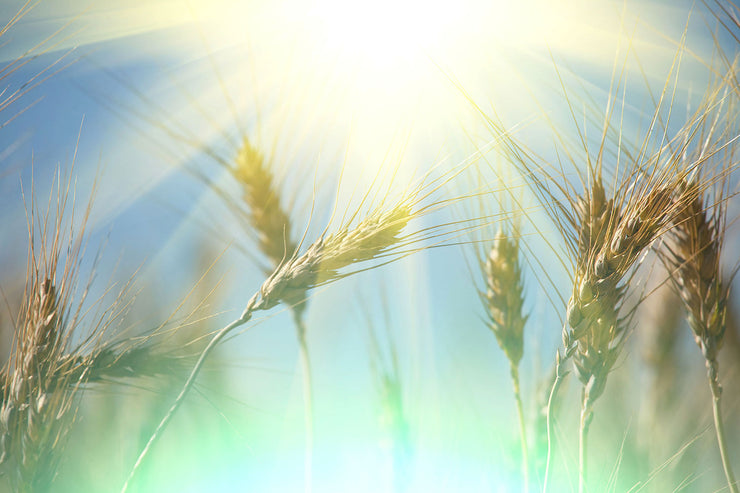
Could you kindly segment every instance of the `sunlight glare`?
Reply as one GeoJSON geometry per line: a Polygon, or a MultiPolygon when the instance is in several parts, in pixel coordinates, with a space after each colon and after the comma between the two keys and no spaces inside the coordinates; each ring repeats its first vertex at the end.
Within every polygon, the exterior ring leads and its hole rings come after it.
{"type": "Polygon", "coordinates": [[[375,68],[392,67],[408,63],[416,63],[418,58],[432,57],[445,43],[454,42],[454,37],[460,26],[462,4],[454,2],[410,0],[401,1],[385,0],[360,4],[338,0],[325,0],[312,12],[318,22],[318,32],[323,32],[327,45],[339,47],[344,56],[355,58],[358,63],[369,63],[375,68]]]}

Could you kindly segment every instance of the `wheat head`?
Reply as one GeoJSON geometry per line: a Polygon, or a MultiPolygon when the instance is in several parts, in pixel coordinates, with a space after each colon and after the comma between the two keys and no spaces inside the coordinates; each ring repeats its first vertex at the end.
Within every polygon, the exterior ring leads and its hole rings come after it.
{"type": "Polygon", "coordinates": [[[523,355],[524,333],[524,327],[528,317],[523,314],[523,305],[524,301],[522,275],[519,259],[519,239],[514,236],[508,236],[503,229],[499,229],[484,266],[486,290],[480,294],[487,310],[489,327],[494,334],[500,347],[504,352],[513,367],[518,367],[523,355]]]}
{"type": "Polygon", "coordinates": [[[296,249],[297,245],[291,238],[291,224],[288,214],[282,209],[279,191],[275,185],[271,169],[265,164],[265,159],[261,152],[245,139],[243,144],[237,155],[232,173],[242,190],[242,199],[247,206],[250,223],[257,236],[259,249],[271,262],[272,266],[276,266],[286,259],[291,257],[296,249]]]}

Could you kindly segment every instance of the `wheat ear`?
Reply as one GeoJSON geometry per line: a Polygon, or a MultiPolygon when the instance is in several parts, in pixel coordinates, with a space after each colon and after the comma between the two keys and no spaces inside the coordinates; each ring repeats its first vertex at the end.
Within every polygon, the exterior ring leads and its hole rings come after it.
{"type": "Polygon", "coordinates": [[[67,428],[62,424],[68,419],[74,391],[68,391],[67,386],[54,378],[56,366],[63,348],[62,318],[56,289],[50,278],[32,280],[27,295],[27,301],[20,327],[20,333],[13,351],[14,360],[5,372],[6,380],[0,417],[2,433],[0,462],[13,469],[10,478],[16,492],[29,492],[47,490],[51,486],[59,457],[52,448],[57,443],[61,446],[67,428]]]}
{"type": "Polygon", "coordinates": [[[723,238],[723,215],[724,203],[721,199],[713,209],[705,207],[702,188],[697,181],[682,182],[676,199],[688,204],[676,213],[674,227],[671,231],[670,243],[664,256],[673,268],[672,278],[686,309],[689,325],[705,360],[712,397],[714,423],[723,467],[730,491],[737,493],[738,487],[729,458],[721,410],[721,400],[722,388],[719,381],[718,353],[721,348],[725,331],[729,288],[723,282],[720,269],[720,255],[723,238]]]}
{"type": "Polygon", "coordinates": [[[282,207],[280,199],[280,194],[274,182],[273,175],[263,156],[246,138],[236,157],[234,166],[231,171],[235,179],[242,189],[242,199],[248,209],[248,216],[251,227],[256,234],[260,251],[269,259],[272,266],[276,266],[292,256],[296,249],[297,245],[291,238],[291,223],[288,215],[282,207]]]}
{"type": "MultiPolygon", "coordinates": [[[[28,224],[28,251],[25,289],[15,325],[14,340],[10,357],[2,370],[2,404],[0,408],[0,465],[13,491],[26,492],[51,491],[58,464],[63,456],[69,426],[74,419],[76,407],[90,368],[83,364],[72,364],[84,360],[84,345],[97,345],[108,328],[122,314],[118,307],[120,297],[97,318],[87,320],[82,309],[88,288],[76,299],[72,298],[79,284],[79,271],[86,244],[85,228],[92,204],[92,197],[82,218],[78,223],[72,214],[64,213],[76,210],[71,176],[63,183],[60,172],[55,178],[46,211],[39,212],[32,181],[31,203],[26,205],[28,224]]],[[[99,306],[99,299],[86,308],[99,306]]]]}
{"type": "Polygon", "coordinates": [[[507,235],[503,229],[498,229],[493,245],[483,266],[485,275],[485,291],[480,293],[481,298],[487,311],[488,325],[495,336],[498,343],[509,361],[511,375],[519,422],[522,457],[523,491],[529,492],[529,462],[525,421],[520,389],[519,365],[523,355],[524,327],[528,317],[523,314],[523,281],[519,258],[519,237],[507,235]]]}
{"type": "Polygon", "coordinates": [[[575,373],[583,384],[579,442],[579,492],[585,491],[587,480],[587,437],[590,423],[593,417],[593,405],[604,390],[608,375],[622,349],[627,327],[620,315],[627,287],[623,280],[644,250],[653,243],[666,227],[670,218],[669,212],[673,204],[670,191],[672,187],[670,183],[650,183],[633,193],[628,200],[605,200],[602,185],[597,181],[593,186],[590,200],[584,201],[581,210],[582,225],[578,248],[582,253],[578,260],[578,269],[574,284],[574,291],[568,303],[567,317],[569,329],[563,333],[564,345],[572,355],[575,373]]]}

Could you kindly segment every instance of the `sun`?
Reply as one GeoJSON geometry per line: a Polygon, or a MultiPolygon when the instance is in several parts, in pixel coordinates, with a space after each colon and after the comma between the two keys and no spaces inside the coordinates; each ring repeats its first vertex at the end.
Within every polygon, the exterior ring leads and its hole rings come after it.
{"type": "Polygon", "coordinates": [[[339,54],[369,65],[375,70],[392,69],[415,64],[428,57],[432,57],[448,44],[455,41],[455,35],[463,27],[459,24],[463,18],[463,4],[453,2],[408,0],[404,1],[383,0],[359,3],[336,0],[324,0],[310,12],[317,22],[317,32],[322,33],[328,46],[337,46],[339,54]]]}

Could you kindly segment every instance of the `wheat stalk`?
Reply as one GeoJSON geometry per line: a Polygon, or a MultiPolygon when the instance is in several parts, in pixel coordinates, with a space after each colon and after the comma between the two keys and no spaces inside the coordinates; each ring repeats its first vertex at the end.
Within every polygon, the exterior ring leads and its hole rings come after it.
{"type": "Polygon", "coordinates": [[[380,424],[386,432],[390,441],[392,463],[391,468],[393,491],[399,493],[407,491],[411,478],[411,472],[410,468],[414,453],[410,426],[404,401],[403,392],[403,380],[401,374],[396,344],[390,333],[386,321],[387,341],[387,351],[382,350],[378,335],[368,314],[368,323],[370,327],[370,360],[372,372],[380,400],[381,410],[379,418],[380,424]]]}
{"type": "Polygon", "coordinates": [[[524,327],[528,318],[523,312],[523,281],[519,258],[519,237],[507,235],[503,229],[499,229],[486,260],[482,266],[485,276],[485,291],[479,293],[487,312],[488,325],[509,362],[519,422],[522,457],[523,491],[529,491],[529,463],[525,421],[520,389],[519,365],[523,355],[524,337],[524,327]]]}

